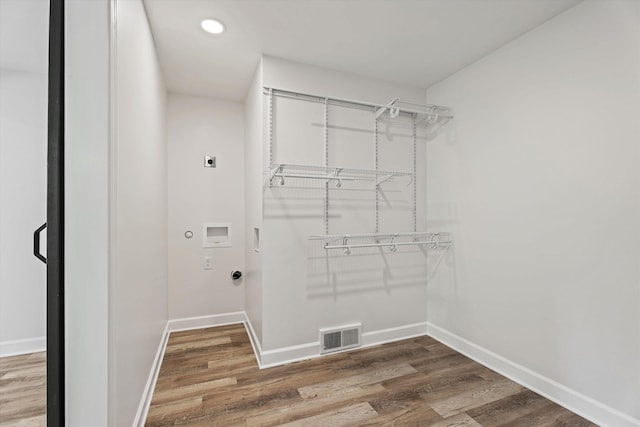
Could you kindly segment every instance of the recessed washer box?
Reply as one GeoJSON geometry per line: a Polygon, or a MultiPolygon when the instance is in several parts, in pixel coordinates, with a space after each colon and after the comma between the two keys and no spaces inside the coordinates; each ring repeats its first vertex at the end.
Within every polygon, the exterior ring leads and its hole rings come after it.
{"type": "Polygon", "coordinates": [[[231,223],[203,223],[203,247],[207,248],[212,247],[232,247],[232,242],[231,223]]]}

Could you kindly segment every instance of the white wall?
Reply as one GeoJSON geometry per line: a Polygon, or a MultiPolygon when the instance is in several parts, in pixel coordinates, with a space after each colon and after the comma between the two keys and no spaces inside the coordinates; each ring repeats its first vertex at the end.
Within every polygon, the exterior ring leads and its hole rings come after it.
{"type": "Polygon", "coordinates": [[[383,81],[358,75],[327,69],[268,56],[264,56],[262,60],[263,66],[263,81],[264,85],[272,88],[288,90],[325,96],[385,104],[397,97],[407,101],[419,103],[424,102],[424,91],[416,87],[383,81]]]}
{"type": "MultiPolygon", "coordinates": [[[[47,74],[0,69],[0,237],[0,320],[0,356],[37,351],[44,351],[46,339],[46,266],[33,256],[33,231],[46,221],[47,125],[47,74]]],[[[46,240],[42,240],[42,252],[46,255],[46,240]]],[[[46,239],[46,230],[41,236],[46,239]]]]}
{"type": "Polygon", "coordinates": [[[109,424],[115,426],[130,425],[133,421],[168,319],[167,284],[167,146],[166,123],[166,91],[142,2],[138,0],[116,1],[115,90],[113,101],[115,129],[112,151],[112,191],[110,200],[112,236],[111,247],[110,314],[109,424]]]}
{"type": "Polygon", "coordinates": [[[232,270],[244,270],[245,227],[244,222],[244,140],[243,107],[241,103],[198,97],[170,94],[168,105],[168,155],[169,223],[168,227],[169,251],[169,318],[174,319],[244,311],[244,288],[242,280],[233,281],[229,275],[232,270]],[[203,248],[203,223],[232,223],[232,247],[203,248]],[[217,168],[204,168],[204,155],[216,156],[217,168]],[[213,266],[211,270],[204,270],[204,257],[212,257],[213,266]],[[185,238],[184,234],[188,229],[195,235],[190,239],[185,238]]]}
{"type": "Polygon", "coordinates": [[[426,100],[455,108],[456,118],[445,134],[428,144],[428,223],[431,230],[452,230],[455,244],[447,259],[441,263],[429,284],[429,318],[436,336],[460,345],[481,359],[499,362],[506,371],[604,425],[640,425],[640,187],[640,121],[640,3],[633,1],[597,1],[587,0],[429,89],[426,100]]]}
{"type": "MultiPolygon", "coordinates": [[[[288,180],[287,185],[264,188],[262,246],[263,288],[263,314],[262,347],[267,352],[303,344],[312,352],[318,353],[318,329],[362,321],[364,335],[392,328],[403,328],[426,323],[425,254],[418,248],[401,249],[397,254],[365,249],[348,257],[339,253],[327,255],[320,243],[309,243],[309,235],[324,234],[324,185],[322,181],[288,180]]],[[[267,57],[263,59],[264,86],[315,94],[385,103],[396,97],[416,101],[424,96],[424,90],[367,79],[357,76],[267,57]]],[[[324,165],[324,105],[277,98],[274,104],[274,163],[324,165]]],[[[374,169],[374,117],[371,112],[330,107],[329,161],[333,166],[374,169]]],[[[330,234],[343,233],[355,234],[375,231],[375,193],[372,183],[345,183],[341,189],[330,189],[330,234]]],[[[412,231],[411,190],[407,180],[386,186],[387,192],[381,196],[380,232],[412,231]]],[[[411,128],[380,125],[380,169],[412,171],[411,128]]],[[[418,168],[424,169],[424,138],[419,143],[418,168]]],[[[418,222],[422,231],[426,226],[423,211],[418,222]]],[[[424,200],[424,189],[420,189],[420,199],[424,200]]],[[[269,162],[266,149],[263,161],[269,162]]]]}
{"type": "Polygon", "coordinates": [[[109,277],[108,273],[109,251],[109,83],[110,14],[108,0],[95,1],[73,0],[66,2],[65,151],[65,340],[66,426],[108,426],[108,362],[109,348],[108,325],[109,277]]]}
{"type": "Polygon", "coordinates": [[[245,221],[245,273],[244,277],[245,295],[244,308],[251,326],[258,342],[262,342],[262,318],[263,314],[262,305],[262,261],[260,243],[256,251],[254,245],[254,228],[258,228],[261,235],[263,224],[262,218],[263,212],[262,206],[263,158],[263,138],[264,134],[263,119],[263,106],[262,61],[261,61],[255,72],[252,83],[244,101],[245,143],[245,153],[244,162],[245,168],[244,209],[245,221]]]}

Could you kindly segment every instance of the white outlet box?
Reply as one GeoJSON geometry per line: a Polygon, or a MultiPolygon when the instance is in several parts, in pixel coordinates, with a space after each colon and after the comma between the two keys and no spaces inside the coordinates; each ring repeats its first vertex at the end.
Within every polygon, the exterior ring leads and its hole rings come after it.
{"type": "Polygon", "coordinates": [[[213,268],[213,263],[212,258],[211,256],[207,256],[205,257],[204,258],[204,269],[207,270],[212,270],[213,268]]]}
{"type": "Polygon", "coordinates": [[[203,247],[207,248],[220,247],[231,247],[232,238],[231,227],[232,223],[203,223],[203,247]]]}

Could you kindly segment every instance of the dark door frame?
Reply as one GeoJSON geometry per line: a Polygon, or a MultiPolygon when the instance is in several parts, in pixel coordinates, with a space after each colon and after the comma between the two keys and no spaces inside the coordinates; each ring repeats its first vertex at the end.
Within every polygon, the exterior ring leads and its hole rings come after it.
{"type": "Polygon", "coordinates": [[[47,414],[47,426],[52,427],[63,427],[65,423],[65,379],[64,318],[64,123],[65,117],[64,81],[65,75],[64,56],[65,52],[64,45],[64,18],[65,0],[50,0],[49,31],[48,105],[47,204],[47,414]]]}

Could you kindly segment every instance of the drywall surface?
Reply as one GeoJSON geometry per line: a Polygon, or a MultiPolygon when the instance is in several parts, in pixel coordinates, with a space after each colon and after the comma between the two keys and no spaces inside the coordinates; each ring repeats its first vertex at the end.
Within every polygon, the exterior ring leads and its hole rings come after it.
{"type": "MultiPolygon", "coordinates": [[[[308,240],[311,235],[325,235],[325,181],[289,178],[282,186],[277,179],[271,188],[266,173],[263,177],[263,228],[261,238],[263,265],[263,325],[262,346],[265,352],[304,344],[318,351],[319,329],[361,322],[364,334],[426,322],[426,254],[418,247],[406,246],[394,253],[384,248],[355,249],[349,257],[340,251],[328,252],[323,248],[324,241],[308,240]]],[[[419,89],[366,79],[357,76],[266,57],[263,61],[263,81],[265,86],[320,95],[372,101],[385,104],[395,97],[416,101],[425,93],[419,89]]],[[[273,127],[269,129],[269,109],[264,107],[267,148],[272,134],[273,156],[265,149],[265,162],[273,157],[273,164],[284,163],[323,166],[325,162],[325,104],[276,97],[273,102],[273,127]]],[[[375,169],[374,112],[330,106],[328,110],[329,164],[338,168],[375,169]]],[[[376,194],[374,181],[345,182],[340,189],[331,182],[329,189],[328,234],[353,234],[374,232],[376,223],[375,204],[376,194]]],[[[413,230],[411,179],[405,176],[383,184],[380,193],[379,232],[404,232],[413,230]]],[[[399,124],[379,123],[379,170],[413,171],[412,127],[410,121],[399,124]]],[[[419,171],[423,172],[425,164],[425,139],[422,134],[417,141],[419,171]]],[[[422,232],[426,226],[423,208],[417,225],[422,232]]],[[[423,204],[425,191],[422,187],[418,194],[423,204]]]]}
{"type": "Polygon", "coordinates": [[[263,109],[264,101],[262,83],[262,62],[260,62],[244,102],[245,144],[244,164],[245,168],[244,209],[246,231],[245,236],[245,274],[244,278],[245,294],[244,309],[258,342],[262,342],[262,263],[260,237],[263,228],[262,213],[262,205],[263,173],[265,166],[263,162],[263,129],[263,109]]]}
{"type": "MultiPolygon", "coordinates": [[[[33,256],[33,231],[46,221],[47,125],[47,74],[0,69],[0,237],[0,320],[0,356],[45,350],[46,320],[46,265],[33,256]]],[[[42,243],[42,254],[46,253],[46,239],[42,243]]],[[[46,231],[41,236],[46,238],[46,231]]]]}
{"type": "Polygon", "coordinates": [[[385,104],[396,98],[417,103],[424,103],[424,92],[415,87],[388,82],[362,76],[290,61],[268,56],[264,56],[262,60],[263,74],[263,84],[268,87],[325,96],[385,104]]]}
{"type": "Polygon", "coordinates": [[[209,98],[170,94],[168,105],[169,201],[169,315],[171,319],[183,318],[242,311],[244,304],[244,288],[242,280],[232,281],[230,271],[244,269],[244,180],[243,105],[236,102],[222,101],[209,98]],[[231,223],[231,247],[203,247],[203,223],[231,223]],[[204,156],[216,157],[216,168],[204,168],[204,156]],[[205,257],[210,257],[212,262],[211,269],[205,270],[205,257]],[[189,239],[185,237],[185,231],[191,231],[194,236],[189,239]]]}
{"type": "Polygon", "coordinates": [[[431,324],[624,414],[619,418],[601,419],[604,425],[623,425],[624,415],[640,420],[640,209],[640,121],[640,3],[633,1],[586,1],[427,90],[427,101],[453,107],[457,117],[442,136],[428,143],[428,228],[454,232],[455,247],[430,271],[428,316],[431,324]]]}
{"type": "Polygon", "coordinates": [[[167,148],[166,123],[166,92],[142,2],[138,0],[116,1],[115,104],[115,138],[113,151],[111,211],[112,217],[112,263],[110,291],[110,425],[119,426],[130,425],[133,421],[168,319],[167,286],[167,148]]]}
{"type": "Polygon", "coordinates": [[[109,136],[109,68],[110,26],[109,0],[86,1],[72,0],[66,2],[65,139],[65,350],[66,426],[108,426],[109,339],[108,311],[109,293],[109,136]]]}

